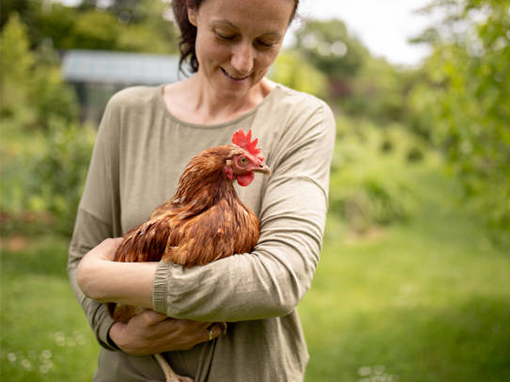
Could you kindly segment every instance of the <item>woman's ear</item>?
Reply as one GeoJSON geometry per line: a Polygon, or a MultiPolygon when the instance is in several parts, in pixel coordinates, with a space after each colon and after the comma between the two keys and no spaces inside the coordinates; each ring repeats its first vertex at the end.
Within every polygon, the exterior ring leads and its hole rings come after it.
{"type": "Polygon", "coordinates": [[[196,5],[192,4],[193,3],[189,0],[187,0],[186,3],[188,19],[191,24],[196,27],[197,27],[196,17],[197,15],[197,9],[196,5]]]}

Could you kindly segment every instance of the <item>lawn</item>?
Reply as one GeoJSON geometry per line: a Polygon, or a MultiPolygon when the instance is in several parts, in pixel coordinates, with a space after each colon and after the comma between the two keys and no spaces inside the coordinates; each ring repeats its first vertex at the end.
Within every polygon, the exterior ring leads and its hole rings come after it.
{"type": "Polygon", "coordinates": [[[385,229],[379,229],[364,237],[337,236],[343,226],[333,218],[329,220],[322,258],[311,289],[300,305],[299,309],[308,342],[311,358],[307,372],[306,382],[345,381],[399,381],[403,382],[510,381],[510,258],[492,247],[479,218],[458,202],[459,190],[451,180],[445,178],[433,168],[423,168],[410,175],[419,190],[419,207],[408,223],[385,229]]]}
{"type": "Polygon", "coordinates": [[[17,236],[8,238],[2,237],[1,300],[1,373],[0,380],[8,382],[21,381],[75,382],[90,381],[94,371],[98,349],[93,336],[74,296],[69,285],[65,268],[66,264],[67,240],[57,236],[46,235],[29,237],[17,236]]]}
{"type": "MultiPolygon", "coordinates": [[[[442,176],[438,167],[418,165],[409,173],[417,196],[416,211],[406,223],[373,229],[363,236],[352,235],[336,217],[330,215],[321,261],[311,289],[299,307],[311,358],[307,371],[306,382],[343,381],[347,382],[392,381],[407,382],[510,381],[510,257],[493,248],[477,215],[457,202],[459,190],[453,181],[442,176]]],[[[1,381],[31,381],[72,382],[90,381],[94,371],[98,348],[68,284],[65,271],[67,239],[52,234],[2,237],[1,298],[1,381]]]]}

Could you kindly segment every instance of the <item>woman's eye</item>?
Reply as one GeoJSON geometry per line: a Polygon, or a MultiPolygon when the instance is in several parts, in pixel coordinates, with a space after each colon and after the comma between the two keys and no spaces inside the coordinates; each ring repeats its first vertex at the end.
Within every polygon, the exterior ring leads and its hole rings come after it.
{"type": "Polygon", "coordinates": [[[274,45],[273,43],[269,43],[259,40],[257,40],[256,43],[260,46],[267,48],[269,48],[273,46],[274,45]]]}
{"type": "Polygon", "coordinates": [[[220,39],[230,41],[234,39],[235,37],[235,35],[222,34],[218,33],[217,34],[217,35],[220,39]]]}

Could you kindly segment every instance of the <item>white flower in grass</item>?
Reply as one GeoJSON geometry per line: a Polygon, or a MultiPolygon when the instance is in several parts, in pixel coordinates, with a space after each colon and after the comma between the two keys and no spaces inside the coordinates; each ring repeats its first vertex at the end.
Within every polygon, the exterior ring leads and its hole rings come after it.
{"type": "Polygon", "coordinates": [[[41,364],[39,367],[39,369],[40,373],[45,374],[46,374],[50,371],[51,367],[51,365],[49,364],[41,364]]]}
{"type": "Polygon", "coordinates": [[[44,349],[46,350],[43,350],[40,356],[41,359],[44,360],[48,360],[52,358],[52,351],[48,349],[44,349]]]}
{"type": "Polygon", "coordinates": [[[56,332],[54,336],[56,344],[59,346],[65,346],[66,341],[65,334],[62,332],[56,332]]]}
{"type": "Polygon", "coordinates": [[[32,363],[27,359],[23,359],[21,362],[21,366],[26,370],[31,370],[32,368],[32,363]]]}
{"type": "Polygon", "coordinates": [[[86,343],[85,338],[83,334],[79,332],[75,332],[74,335],[75,340],[78,345],[85,345],[86,343]]]}

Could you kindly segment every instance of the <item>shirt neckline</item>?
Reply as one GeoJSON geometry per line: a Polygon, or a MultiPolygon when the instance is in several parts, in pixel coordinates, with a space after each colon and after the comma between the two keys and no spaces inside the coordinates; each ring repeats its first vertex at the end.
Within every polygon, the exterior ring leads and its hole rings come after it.
{"type": "Polygon", "coordinates": [[[243,114],[229,121],[221,123],[215,124],[201,124],[184,121],[172,114],[167,108],[163,98],[163,93],[166,83],[157,87],[157,98],[159,106],[162,107],[166,116],[176,122],[182,125],[195,128],[208,129],[220,128],[234,124],[236,124],[256,113],[258,109],[268,102],[272,98],[274,97],[274,93],[280,90],[280,85],[276,84],[275,88],[270,91],[265,98],[254,107],[250,110],[243,114]]]}

